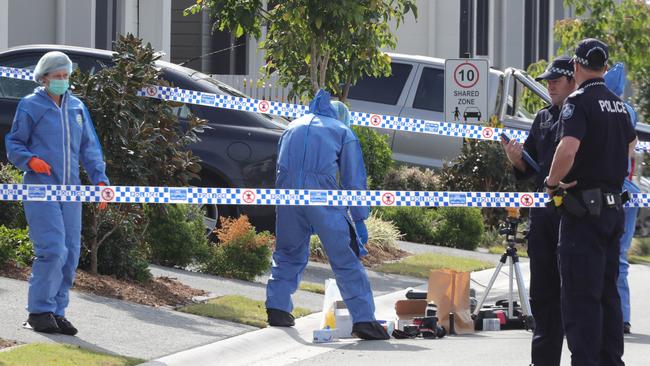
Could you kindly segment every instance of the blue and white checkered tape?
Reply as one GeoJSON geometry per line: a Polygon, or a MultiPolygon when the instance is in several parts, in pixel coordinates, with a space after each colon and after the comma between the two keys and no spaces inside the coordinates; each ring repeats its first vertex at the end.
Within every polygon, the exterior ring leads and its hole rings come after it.
{"type": "Polygon", "coordinates": [[[650,141],[638,141],[636,146],[635,147],[635,151],[640,152],[650,152],[650,141]]]}
{"type": "MultiPolygon", "coordinates": [[[[114,203],[165,203],[198,204],[254,205],[325,206],[384,206],[435,207],[453,206],[462,207],[543,207],[548,198],[545,193],[531,192],[458,192],[436,191],[367,191],[246,188],[159,187],[117,186],[45,185],[0,184],[0,201],[40,201],[63,202],[99,202],[104,201],[114,203]]],[[[646,193],[632,194],[628,205],[638,207],[650,207],[650,194],[646,193]]]]}
{"type": "MultiPolygon", "coordinates": [[[[524,142],[529,132],[522,130],[490,127],[477,125],[434,121],[421,119],[359,112],[351,112],[352,119],[351,124],[368,127],[462,138],[467,138],[491,141],[499,141],[501,133],[506,133],[509,137],[524,142]]],[[[216,94],[163,86],[148,86],[138,91],[136,95],[171,101],[227,109],[265,113],[285,117],[296,118],[308,113],[308,106],[216,94]]],[[[26,69],[0,67],[0,77],[4,77],[30,80],[33,79],[33,71],[26,69]]],[[[650,151],[650,142],[639,142],[636,147],[636,151],[650,151]]]]}
{"type": "MultiPolygon", "coordinates": [[[[351,124],[368,127],[388,129],[418,133],[497,141],[500,133],[504,132],[510,136],[523,142],[528,135],[526,131],[519,130],[440,122],[412,118],[357,112],[351,112],[351,124]]],[[[138,91],[137,95],[178,102],[221,108],[266,113],[285,117],[296,118],[308,113],[308,106],[247,98],[220,95],[177,88],[154,86],[149,86],[138,91]]]]}
{"type": "Polygon", "coordinates": [[[24,69],[4,67],[0,66],[0,77],[4,77],[17,79],[28,80],[34,80],[34,74],[33,70],[28,69],[24,69]]]}

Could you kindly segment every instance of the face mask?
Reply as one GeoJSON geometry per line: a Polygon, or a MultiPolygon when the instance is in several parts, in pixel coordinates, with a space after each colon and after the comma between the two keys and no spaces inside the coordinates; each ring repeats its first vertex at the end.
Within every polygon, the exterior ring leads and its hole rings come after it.
{"type": "Polygon", "coordinates": [[[68,90],[69,86],[69,80],[67,79],[53,79],[49,81],[47,88],[47,90],[52,94],[58,96],[62,95],[68,90]]]}

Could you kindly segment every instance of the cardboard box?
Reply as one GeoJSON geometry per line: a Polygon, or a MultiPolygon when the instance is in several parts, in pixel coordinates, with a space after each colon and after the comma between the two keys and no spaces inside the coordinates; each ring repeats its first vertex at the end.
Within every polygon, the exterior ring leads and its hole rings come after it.
{"type": "Polygon", "coordinates": [[[351,316],[348,309],[343,301],[336,301],[334,304],[334,311],[335,317],[336,327],[338,338],[352,338],[352,327],[353,325],[351,316]]]}
{"type": "Polygon", "coordinates": [[[395,308],[398,321],[397,322],[397,329],[403,330],[405,325],[411,324],[413,318],[418,317],[424,317],[426,312],[427,304],[428,304],[427,300],[421,299],[409,299],[405,300],[398,300],[395,304],[395,308]]]}

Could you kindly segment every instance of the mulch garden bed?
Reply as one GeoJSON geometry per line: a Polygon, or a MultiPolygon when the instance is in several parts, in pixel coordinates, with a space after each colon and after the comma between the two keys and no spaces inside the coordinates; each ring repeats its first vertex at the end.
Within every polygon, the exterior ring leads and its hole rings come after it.
{"type": "MultiPolygon", "coordinates": [[[[137,282],[128,280],[118,279],[112,276],[102,275],[95,275],[78,269],[73,290],[127,301],[150,306],[166,306],[175,307],[192,303],[194,297],[207,295],[206,291],[195,289],[183,284],[173,278],[165,277],[159,277],[143,282],[137,282]]],[[[0,276],[27,281],[31,272],[31,268],[19,266],[11,262],[0,266],[0,276]]]]}

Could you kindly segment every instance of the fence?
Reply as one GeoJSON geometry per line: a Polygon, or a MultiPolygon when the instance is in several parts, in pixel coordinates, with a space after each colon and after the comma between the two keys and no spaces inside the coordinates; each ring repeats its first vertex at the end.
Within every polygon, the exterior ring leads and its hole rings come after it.
{"type": "Polygon", "coordinates": [[[230,75],[214,74],[212,77],[229,85],[246,95],[252,98],[287,103],[300,104],[299,98],[288,98],[291,87],[282,87],[279,82],[277,75],[273,75],[267,80],[262,80],[260,75],[230,75]]]}

